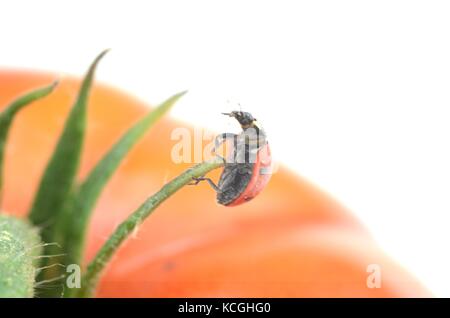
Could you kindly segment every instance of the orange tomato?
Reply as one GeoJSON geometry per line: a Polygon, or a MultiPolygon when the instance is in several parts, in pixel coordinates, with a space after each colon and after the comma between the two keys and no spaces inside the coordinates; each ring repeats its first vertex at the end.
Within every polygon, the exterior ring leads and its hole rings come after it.
{"type": "MultiPolygon", "coordinates": [[[[366,231],[338,202],[286,168],[281,167],[263,192],[251,202],[234,208],[223,207],[215,203],[215,194],[206,184],[182,189],[161,206],[122,247],[104,274],[97,295],[101,297],[297,297],[387,297],[430,296],[429,292],[414,278],[379,250],[366,231]],[[381,270],[381,288],[368,288],[369,264],[377,264],[381,270]]],[[[175,127],[190,127],[184,123],[167,118],[159,122],[133,150],[122,164],[102,194],[90,224],[86,262],[91,259],[117,225],[150,195],[190,165],[173,163],[170,154],[175,141],[171,141],[170,134],[175,127]]],[[[64,78],[54,94],[24,109],[14,122],[8,143],[5,164],[5,194],[3,208],[15,215],[25,216],[33,198],[41,175],[58,137],[78,89],[79,81],[71,78],[64,78]]],[[[90,98],[87,131],[79,178],[84,178],[93,166],[125,130],[148,111],[148,107],[142,102],[116,89],[97,84],[90,98]]],[[[54,75],[22,71],[0,70],[0,102],[1,108],[22,92],[53,81],[54,75]]],[[[220,170],[210,174],[216,179],[220,170]]]]}

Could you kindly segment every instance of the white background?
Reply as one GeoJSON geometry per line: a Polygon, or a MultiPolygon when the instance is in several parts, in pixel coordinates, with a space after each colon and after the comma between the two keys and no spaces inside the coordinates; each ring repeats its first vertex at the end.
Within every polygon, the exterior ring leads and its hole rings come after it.
{"type": "Polygon", "coordinates": [[[98,78],[127,90],[152,104],[158,103],[175,92],[186,89],[191,91],[172,112],[174,116],[218,131],[230,127],[218,113],[236,108],[237,102],[257,117],[269,134],[276,157],[330,193],[350,208],[369,228],[381,247],[411,271],[439,296],[450,296],[450,5],[449,1],[222,1],[85,1],[40,1],[0,1],[0,66],[34,68],[82,75],[94,56],[105,47],[113,49],[101,64],[98,78]]]}

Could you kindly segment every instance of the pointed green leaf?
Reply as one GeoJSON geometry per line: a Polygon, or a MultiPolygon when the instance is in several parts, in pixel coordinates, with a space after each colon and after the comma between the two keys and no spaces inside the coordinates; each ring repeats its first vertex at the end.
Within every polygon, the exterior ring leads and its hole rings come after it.
{"type": "Polygon", "coordinates": [[[67,253],[66,264],[80,264],[83,253],[84,242],[87,226],[93,209],[102,190],[122,160],[130,150],[144,135],[175,103],[186,92],[182,92],[171,97],[139,121],[127,131],[109,151],[98,163],[91,172],[75,193],[72,206],[69,211],[69,215],[66,216],[67,225],[64,229],[66,241],[64,245],[67,253]]]}
{"type": "Polygon", "coordinates": [[[22,109],[33,102],[49,95],[54,89],[58,82],[54,82],[54,83],[48,86],[37,89],[30,92],[20,97],[11,103],[4,111],[0,113],[0,201],[1,203],[1,198],[3,186],[3,177],[2,173],[3,169],[3,164],[6,142],[9,130],[14,119],[16,114],[22,109]]]}
{"type": "Polygon", "coordinates": [[[35,225],[44,227],[42,233],[44,241],[48,242],[48,238],[52,239],[47,234],[53,231],[52,227],[50,223],[54,224],[56,220],[57,214],[62,208],[73,186],[73,184],[80,160],[85,128],[87,102],[96,66],[106,52],[103,52],[95,59],[83,81],[76,101],[65,124],[62,134],[57,144],[54,152],[49,162],[42,178],[29,215],[30,219],[35,225]]]}
{"type": "MultiPolygon", "coordinates": [[[[63,221],[60,219],[64,217],[63,211],[71,197],[73,188],[79,165],[85,132],[87,104],[96,68],[98,63],[107,51],[104,51],[96,58],[90,67],[82,83],[75,103],[70,112],[57,145],[43,175],[29,215],[31,222],[41,228],[41,232],[42,240],[46,243],[55,243],[62,244],[62,238],[58,236],[57,228],[63,221]]],[[[44,251],[44,255],[61,254],[61,249],[54,245],[47,245],[44,251]]],[[[43,271],[40,278],[48,280],[55,278],[58,273],[56,266],[54,270],[43,271]]],[[[42,265],[46,266],[55,262],[55,258],[49,257],[44,259],[42,265]]],[[[58,296],[61,292],[50,290],[43,296],[58,296]]]]}

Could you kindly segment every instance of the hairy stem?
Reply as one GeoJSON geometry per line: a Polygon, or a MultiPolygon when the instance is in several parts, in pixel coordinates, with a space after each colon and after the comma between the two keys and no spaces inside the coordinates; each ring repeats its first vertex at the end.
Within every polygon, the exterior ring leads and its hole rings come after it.
{"type": "Polygon", "coordinates": [[[102,247],[93,260],[88,266],[85,274],[82,279],[81,287],[75,294],[76,297],[92,297],[99,279],[103,270],[123,241],[151,214],[159,205],[184,186],[191,182],[192,178],[202,176],[211,171],[224,165],[223,160],[219,158],[218,158],[198,164],[187,170],[177,177],[162,187],[159,191],[149,198],[134,212],[123,222],[119,226],[102,247]]]}
{"type": "Polygon", "coordinates": [[[42,250],[42,244],[37,229],[31,226],[27,221],[4,215],[0,215],[0,298],[30,298],[34,296],[35,278],[36,271],[34,261],[42,250]]]}

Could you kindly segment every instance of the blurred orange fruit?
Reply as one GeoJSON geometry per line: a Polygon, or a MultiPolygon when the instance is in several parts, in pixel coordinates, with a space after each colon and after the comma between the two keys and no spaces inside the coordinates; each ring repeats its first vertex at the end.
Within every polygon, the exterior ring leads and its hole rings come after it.
{"type": "MultiPolygon", "coordinates": [[[[335,200],[286,168],[281,167],[263,192],[251,202],[230,209],[215,203],[215,194],[206,184],[182,189],[161,206],[124,245],[105,272],[97,294],[100,297],[345,297],[389,297],[430,296],[429,292],[409,274],[380,251],[362,226],[335,200]],[[374,263],[381,269],[381,288],[368,288],[367,282],[371,274],[367,269],[374,263]]],[[[170,139],[173,128],[190,126],[166,117],[158,123],[132,151],[117,171],[100,198],[90,225],[86,261],[92,258],[116,226],[151,194],[190,165],[173,163],[170,156],[172,146],[176,143],[170,139]]],[[[3,209],[15,215],[25,216],[33,198],[41,175],[63,126],[65,119],[77,93],[80,81],[70,78],[64,78],[55,93],[23,110],[14,122],[7,147],[5,166],[5,193],[3,209]]],[[[97,84],[90,98],[87,133],[79,176],[81,180],[121,134],[149,110],[146,104],[116,89],[97,84]]],[[[51,82],[56,76],[25,71],[3,70],[0,74],[0,103],[1,107],[23,92],[51,82]]],[[[215,171],[211,176],[216,179],[220,171],[215,171]]]]}

